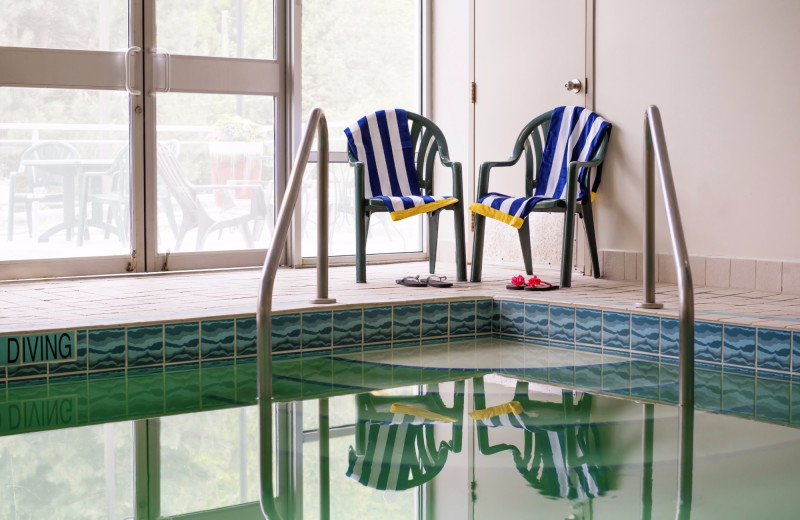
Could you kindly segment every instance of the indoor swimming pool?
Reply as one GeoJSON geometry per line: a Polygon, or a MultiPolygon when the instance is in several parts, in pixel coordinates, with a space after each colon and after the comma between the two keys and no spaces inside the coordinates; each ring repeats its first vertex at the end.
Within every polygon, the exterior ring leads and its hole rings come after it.
{"type": "MultiPolygon", "coordinates": [[[[285,356],[274,363],[276,493],[284,518],[469,519],[514,518],[595,519],[674,518],[677,506],[678,448],[677,367],[674,363],[485,337],[390,349],[352,349],[321,356],[285,356]]],[[[9,384],[0,395],[0,518],[196,519],[259,518],[258,419],[254,358],[115,372],[9,384]]],[[[791,424],[800,418],[800,394],[789,380],[759,378],[749,374],[697,368],[691,518],[704,519],[748,519],[764,515],[791,519],[800,503],[794,491],[800,472],[800,430],[791,424]]]]}

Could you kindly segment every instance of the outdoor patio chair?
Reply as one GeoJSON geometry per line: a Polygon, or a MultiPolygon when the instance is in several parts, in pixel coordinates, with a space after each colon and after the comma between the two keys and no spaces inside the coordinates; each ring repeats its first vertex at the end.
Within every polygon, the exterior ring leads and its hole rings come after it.
{"type": "Polygon", "coordinates": [[[259,239],[265,223],[267,209],[263,186],[259,184],[241,184],[197,185],[190,183],[172,151],[165,144],[159,144],[157,156],[158,177],[164,184],[182,212],[176,238],[175,250],[180,250],[187,233],[197,228],[196,250],[202,250],[209,234],[230,227],[238,227],[247,248],[253,248],[255,240],[259,239]],[[211,210],[203,204],[197,194],[206,191],[220,191],[224,194],[222,207],[219,212],[211,210]],[[248,208],[241,208],[236,205],[232,195],[237,191],[250,191],[250,202],[248,208]]]}
{"type": "Polygon", "coordinates": [[[44,141],[35,143],[22,154],[18,170],[9,176],[7,237],[9,241],[13,240],[14,230],[14,213],[17,205],[24,205],[29,238],[33,237],[35,225],[39,219],[35,214],[41,203],[59,203],[70,207],[64,207],[64,221],[41,236],[39,240],[44,241],[55,232],[65,228],[67,241],[71,239],[74,222],[74,183],[79,170],[79,152],[70,144],[59,141],[44,141]]]}
{"type": "Polygon", "coordinates": [[[466,265],[461,164],[450,160],[446,141],[442,132],[433,122],[422,116],[399,109],[382,111],[367,115],[345,130],[348,141],[348,159],[355,172],[356,236],[356,282],[366,283],[366,244],[371,214],[378,212],[388,212],[392,220],[398,220],[427,212],[429,228],[429,268],[431,273],[435,273],[438,233],[439,214],[443,208],[454,211],[457,275],[458,281],[466,281],[466,265]],[[433,196],[435,156],[438,152],[441,164],[453,171],[453,196],[433,196]]]}
{"type": "Polygon", "coordinates": [[[88,226],[102,228],[106,239],[112,233],[116,234],[121,242],[127,241],[130,234],[129,208],[130,204],[130,189],[129,146],[125,145],[119,150],[114,158],[112,163],[106,170],[93,172],[84,172],[81,176],[79,197],[78,242],[79,247],[88,236],[88,226]]]}
{"type": "Polygon", "coordinates": [[[485,217],[490,217],[517,228],[527,275],[533,274],[528,216],[535,212],[565,213],[560,283],[564,287],[571,287],[571,274],[574,213],[583,218],[590,251],[594,278],[600,277],[592,207],[592,200],[600,182],[602,166],[612,125],[596,114],[582,107],[566,106],[540,115],[527,124],[518,135],[510,159],[503,161],[482,163],[480,167],[476,201],[469,207],[475,214],[475,227],[471,281],[481,282],[484,241],[485,217]],[[489,191],[489,174],[493,168],[514,166],[524,154],[525,160],[525,196],[512,196],[489,191]],[[591,177],[591,168],[596,168],[595,176],[591,177]]]}

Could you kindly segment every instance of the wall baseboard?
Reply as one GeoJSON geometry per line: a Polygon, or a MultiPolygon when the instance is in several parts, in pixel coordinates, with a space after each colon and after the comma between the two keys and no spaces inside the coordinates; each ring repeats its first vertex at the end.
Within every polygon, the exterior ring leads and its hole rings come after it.
{"type": "MultiPolygon", "coordinates": [[[[716,257],[690,256],[690,262],[694,286],[703,286],[800,295],[800,262],[793,262],[774,260],[747,259],[716,257]]],[[[599,250],[601,278],[613,280],[642,281],[642,253],[633,251],[607,250],[599,250]]],[[[677,283],[673,257],[669,254],[657,254],[656,271],[656,280],[660,283],[677,283]]]]}

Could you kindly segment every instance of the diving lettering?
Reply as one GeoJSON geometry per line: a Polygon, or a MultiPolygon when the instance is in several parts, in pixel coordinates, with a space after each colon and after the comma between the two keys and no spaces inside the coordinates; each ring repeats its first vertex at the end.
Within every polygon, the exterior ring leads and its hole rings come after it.
{"type": "Polygon", "coordinates": [[[0,366],[64,361],[77,359],[77,352],[75,340],[76,331],[37,334],[21,336],[12,336],[0,337],[0,366]]]}

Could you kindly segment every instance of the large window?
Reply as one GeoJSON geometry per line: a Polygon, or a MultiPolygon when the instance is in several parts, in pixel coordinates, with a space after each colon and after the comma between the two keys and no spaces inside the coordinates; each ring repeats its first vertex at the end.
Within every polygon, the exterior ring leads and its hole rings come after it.
{"type": "MultiPolygon", "coordinates": [[[[271,242],[276,200],[281,199],[290,160],[288,155],[312,106],[325,109],[330,129],[332,158],[330,185],[331,255],[348,256],[355,252],[352,169],[346,163],[344,128],[370,112],[391,106],[421,112],[421,0],[118,0],[75,0],[66,11],[57,0],[13,1],[4,3],[0,20],[0,209],[0,279],[260,265],[271,242]]],[[[421,218],[392,222],[381,213],[371,219],[367,253],[422,253],[421,218]]],[[[295,260],[316,254],[316,167],[312,161],[304,187],[300,225],[302,239],[292,253],[295,260]]]]}
{"type": "MultiPolygon", "coordinates": [[[[325,111],[329,126],[331,158],[329,211],[330,217],[330,255],[355,255],[354,202],[353,170],[346,162],[346,140],[343,130],[368,113],[387,108],[401,108],[419,113],[421,102],[421,75],[420,0],[304,0],[302,12],[302,75],[301,79],[302,119],[315,107],[320,107],[325,111]]],[[[367,244],[368,254],[418,252],[422,250],[421,219],[412,218],[392,223],[387,214],[375,214],[371,220],[367,244]]],[[[315,164],[311,164],[309,174],[305,181],[302,203],[302,257],[316,255],[317,201],[315,164]]]]}

